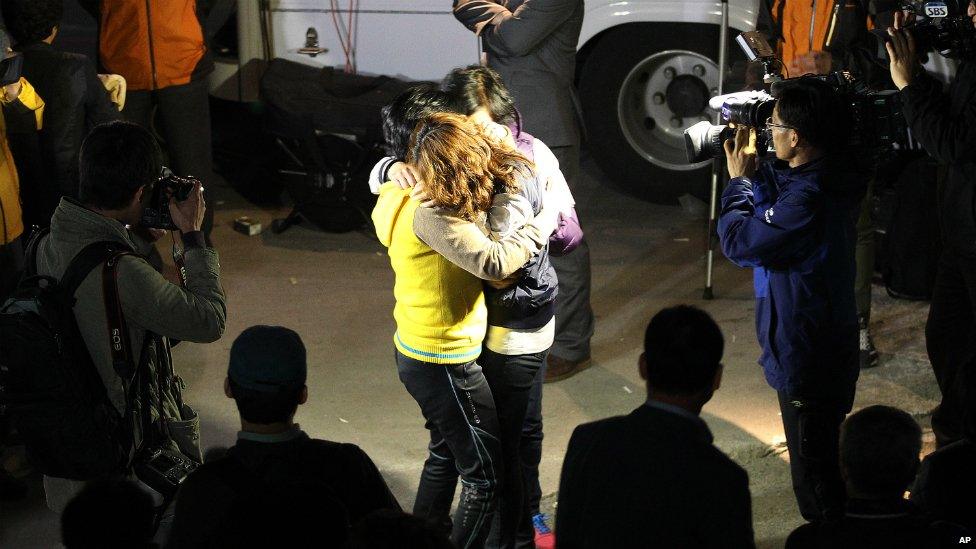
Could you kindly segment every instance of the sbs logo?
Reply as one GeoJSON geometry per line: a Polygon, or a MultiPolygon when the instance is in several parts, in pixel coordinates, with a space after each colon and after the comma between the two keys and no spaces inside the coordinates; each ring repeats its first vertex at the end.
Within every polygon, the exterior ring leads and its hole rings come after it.
{"type": "Polygon", "coordinates": [[[928,2],[924,4],[924,13],[926,17],[933,18],[943,18],[949,16],[947,4],[944,2],[928,2]]]}

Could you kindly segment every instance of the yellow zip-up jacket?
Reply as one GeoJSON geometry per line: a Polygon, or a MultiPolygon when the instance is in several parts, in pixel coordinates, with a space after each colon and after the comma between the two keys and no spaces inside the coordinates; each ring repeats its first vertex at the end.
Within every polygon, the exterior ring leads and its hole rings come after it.
{"type": "Polygon", "coordinates": [[[20,198],[19,179],[13,157],[8,144],[6,124],[4,113],[25,109],[33,112],[36,127],[39,131],[42,126],[44,103],[26,79],[20,78],[22,88],[18,98],[8,100],[4,93],[0,99],[3,108],[0,112],[0,245],[6,245],[18,238],[24,231],[20,198]]]}
{"type": "Polygon", "coordinates": [[[447,260],[418,238],[414,231],[414,216],[419,204],[415,199],[410,199],[410,189],[401,189],[394,183],[386,183],[381,187],[377,204],[372,213],[372,219],[380,242],[387,247],[395,278],[394,293],[395,301],[394,316],[397,326],[394,343],[398,351],[406,356],[420,361],[437,364],[460,364],[478,359],[487,328],[487,316],[481,280],[447,260]]]}

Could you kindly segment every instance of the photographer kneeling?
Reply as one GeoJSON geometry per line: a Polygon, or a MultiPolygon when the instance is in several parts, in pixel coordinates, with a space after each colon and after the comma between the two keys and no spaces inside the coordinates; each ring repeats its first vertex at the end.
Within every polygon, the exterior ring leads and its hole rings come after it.
{"type": "Polygon", "coordinates": [[[858,372],[858,327],[854,291],[855,212],[867,181],[852,177],[845,148],[850,133],[845,107],[829,84],[807,77],[784,88],[766,125],[776,152],[776,160],[756,166],[756,154],[749,151],[751,129],[739,127],[734,140],[724,142],[731,180],[723,194],[718,228],[724,255],[741,267],[753,267],[756,297],[756,325],[762,354],[759,360],[769,385],[777,391],[789,454],[794,490],[802,516],[809,521],[828,520],[843,513],[844,491],[838,464],[839,425],[852,406],[858,372]]]}
{"type": "MultiPolygon", "coordinates": [[[[184,248],[184,286],[170,283],[140,255],[125,255],[119,258],[115,272],[119,303],[136,372],[152,380],[152,389],[144,393],[130,389],[136,382],[120,378],[110,345],[102,267],[88,272],[75,293],[74,315],[82,338],[113,405],[122,416],[132,407],[139,413],[131,422],[133,446],[140,449],[148,438],[155,445],[161,441],[190,458],[200,460],[198,419],[182,399],[182,380],[173,372],[169,339],[197,342],[213,342],[222,336],[226,315],[225,298],[220,284],[217,252],[205,246],[201,227],[205,210],[201,186],[197,182],[184,202],[170,201],[169,210],[174,225],[181,231],[184,248]]],[[[152,246],[128,229],[140,223],[146,202],[163,171],[159,146],[147,130],[128,122],[113,122],[95,127],[81,146],[79,201],[63,197],[52,218],[50,233],[37,244],[36,273],[60,279],[76,255],[93,243],[112,242],[142,255],[152,246]]],[[[58,513],[83,486],[83,481],[45,476],[44,483],[48,506],[58,513]]],[[[67,448],[63,451],[85,452],[85,448],[67,448]]],[[[166,233],[153,229],[156,238],[166,233]]]]}
{"type": "MultiPolygon", "coordinates": [[[[974,421],[976,405],[976,268],[976,55],[971,48],[965,55],[946,94],[940,82],[924,72],[918,60],[915,41],[910,30],[902,28],[902,13],[895,15],[895,27],[887,29],[892,40],[887,44],[892,79],[901,93],[904,113],[914,136],[929,154],[949,168],[939,201],[943,248],[939,261],[926,328],[927,352],[942,395],[941,402],[932,415],[932,427],[940,448],[963,438],[966,432],[976,432],[974,421]]],[[[967,15],[976,27],[976,1],[968,4],[967,15]]],[[[976,41],[976,31],[970,39],[976,41]]]]}

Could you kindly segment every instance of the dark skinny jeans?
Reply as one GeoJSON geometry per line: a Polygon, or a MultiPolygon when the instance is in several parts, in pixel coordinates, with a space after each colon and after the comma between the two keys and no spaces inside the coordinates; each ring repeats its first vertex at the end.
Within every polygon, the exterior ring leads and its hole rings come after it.
{"type": "MultiPolygon", "coordinates": [[[[498,511],[488,543],[488,547],[509,549],[523,546],[534,547],[529,498],[533,488],[526,485],[522,446],[525,442],[523,432],[529,420],[527,414],[539,374],[549,350],[538,353],[519,355],[502,355],[485,348],[478,361],[482,366],[495,400],[500,428],[502,453],[505,465],[505,475],[502,482],[498,511]]],[[[538,442],[537,449],[541,449],[541,416],[538,420],[538,442]]],[[[538,483],[538,461],[534,461],[534,483],[538,483]]]]}
{"type": "Polygon", "coordinates": [[[410,358],[397,351],[395,355],[400,379],[420,407],[430,434],[429,453],[422,472],[413,513],[439,525],[451,533],[451,539],[459,549],[483,548],[495,511],[498,485],[504,474],[498,423],[493,396],[481,367],[475,361],[454,365],[431,364],[410,358]],[[460,501],[452,522],[450,512],[459,473],[462,487],[460,501]]]}

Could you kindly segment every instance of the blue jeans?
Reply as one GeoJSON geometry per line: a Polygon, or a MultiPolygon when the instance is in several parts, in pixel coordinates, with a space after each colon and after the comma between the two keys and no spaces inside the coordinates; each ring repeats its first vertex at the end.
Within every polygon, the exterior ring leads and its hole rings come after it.
{"type": "Polygon", "coordinates": [[[498,485],[504,475],[498,421],[493,396],[480,366],[475,361],[454,365],[431,364],[409,358],[397,351],[395,355],[400,380],[419,405],[430,433],[429,454],[424,466],[413,511],[415,515],[431,520],[451,532],[451,539],[459,549],[483,548],[495,510],[498,485]],[[460,500],[452,522],[450,511],[459,474],[462,486],[460,500]]]}

